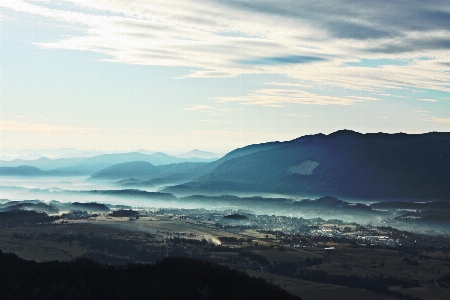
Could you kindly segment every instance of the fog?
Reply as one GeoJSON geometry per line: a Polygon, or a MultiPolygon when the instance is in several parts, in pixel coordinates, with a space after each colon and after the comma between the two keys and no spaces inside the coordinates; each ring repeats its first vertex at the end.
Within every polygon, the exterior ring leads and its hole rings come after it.
{"type": "Polygon", "coordinates": [[[177,208],[182,209],[204,209],[214,211],[224,211],[249,213],[258,215],[283,216],[309,219],[316,218],[340,220],[346,222],[354,222],[360,224],[371,224],[375,226],[391,226],[396,228],[426,233],[437,229],[446,232],[448,224],[433,224],[422,222],[418,222],[413,218],[405,218],[399,221],[398,217],[408,213],[414,213],[419,211],[412,209],[372,209],[369,202],[360,201],[365,204],[355,204],[359,201],[343,201],[335,198],[307,201],[300,197],[296,198],[280,195],[244,195],[240,194],[220,196],[212,196],[202,195],[178,197],[168,193],[159,192],[166,186],[157,186],[135,189],[125,189],[113,182],[89,180],[87,176],[61,177],[15,177],[9,176],[0,178],[0,199],[4,202],[10,200],[18,201],[29,200],[40,200],[45,202],[58,201],[63,203],[76,202],[86,203],[93,202],[116,205],[125,205],[143,209],[177,208]]]}

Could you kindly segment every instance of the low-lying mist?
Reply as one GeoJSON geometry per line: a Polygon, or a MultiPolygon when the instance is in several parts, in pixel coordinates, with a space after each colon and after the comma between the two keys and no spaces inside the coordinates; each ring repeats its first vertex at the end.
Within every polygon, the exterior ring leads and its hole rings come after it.
{"type": "Polygon", "coordinates": [[[277,195],[264,196],[232,195],[213,196],[203,195],[197,195],[178,197],[168,193],[157,192],[163,187],[154,187],[147,189],[124,189],[116,184],[105,181],[87,181],[85,177],[50,178],[26,178],[14,177],[2,178],[0,184],[0,197],[3,203],[10,200],[18,201],[29,200],[41,200],[45,202],[56,201],[66,203],[78,202],[83,203],[93,202],[116,205],[125,205],[145,209],[175,208],[184,209],[204,209],[214,211],[237,211],[250,213],[258,215],[283,216],[309,219],[318,218],[326,220],[332,219],[361,224],[371,224],[375,226],[388,226],[422,232],[427,232],[437,229],[446,231],[449,225],[444,222],[430,222],[430,213],[419,215],[422,211],[416,207],[412,210],[396,205],[387,206],[345,201],[328,196],[310,200],[277,195]]]}

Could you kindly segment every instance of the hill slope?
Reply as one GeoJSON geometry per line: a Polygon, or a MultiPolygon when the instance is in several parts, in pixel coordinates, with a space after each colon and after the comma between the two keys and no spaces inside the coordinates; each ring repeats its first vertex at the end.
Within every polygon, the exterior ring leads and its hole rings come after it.
{"type": "Polygon", "coordinates": [[[204,174],[202,167],[206,164],[204,163],[179,163],[155,166],[150,163],[143,161],[136,161],[112,165],[90,176],[90,180],[118,180],[119,184],[124,185],[141,186],[158,184],[156,182],[186,182],[204,174]]]}
{"type": "Polygon", "coordinates": [[[91,176],[91,179],[112,179],[121,180],[117,183],[127,186],[148,186],[181,182],[188,182],[209,173],[222,163],[226,161],[234,158],[269,149],[276,147],[282,143],[276,142],[252,145],[236,149],[232,151],[220,159],[209,163],[191,162],[177,163],[154,166],[146,165],[145,161],[121,163],[113,165],[99,171],[91,176]]]}
{"type": "Polygon", "coordinates": [[[20,165],[22,166],[12,167],[0,167],[0,176],[37,176],[45,174],[45,172],[35,167],[26,165],[20,165]]]}
{"type": "Polygon", "coordinates": [[[279,143],[275,147],[226,160],[209,173],[194,182],[168,188],[165,191],[181,194],[213,193],[236,192],[261,192],[308,196],[316,196],[332,195],[338,197],[372,199],[376,198],[397,199],[450,199],[450,133],[431,133],[418,135],[396,134],[362,134],[345,130],[326,135],[322,134],[306,136],[284,143],[279,143]]]}
{"type": "Polygon", "coordinates": [[[153,177],[159,174],[160,170],[155,166],[149,162],[141,161],[135,161],[131,162],[127,162],[123,163],[115,164],[104,169],[90,176],[93,179],[115,179],[137,177],[153,177]]]}

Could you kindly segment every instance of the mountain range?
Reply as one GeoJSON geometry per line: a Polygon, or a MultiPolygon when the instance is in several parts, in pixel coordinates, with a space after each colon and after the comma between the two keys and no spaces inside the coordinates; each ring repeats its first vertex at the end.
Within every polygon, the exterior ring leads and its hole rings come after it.
{"type": "Polygon", "coordinates": [[[20,166],[24,161],[0,161],[0,175],[60,175],[77,173],[90,176],[90,180],[106,180],[128,188],[137,188],[145,186],[167,186],[161,191],[180,196],[199,195],[245,194],[249,195],[272,194],[300,197],[320,197],[329,195],[343,199],[409,200],[414,199],[437,200],[450,200],[450,132],[434,132],[422,134],[388,133],[373,133],[363,134],[348,130],[341,130],[328,135],[320,134],[303,136],[290,141],[256,144],[236,149],[215,161],[196,158],[182,158],[169,156],[163,153],[144,154],[136,152],[116,154],[106,154],[93,157],[51,160],[46,158],[26,162],[27,166],[20,166]]]}
{"type": "Polygon", "coordinates": [[[188,162],[211,162],[213,159],[191,158],[182,158],[171,156],[161,152],[149,154],[145,154],[138,152],[131,152],[127,153],[104,154],[91,157],[62,158],[56,159],[51,159],[46,157],[42,157],[38,159],[32,160],[15,159],[10,161],[0,160],[0,175],[50,175],[54,176],[63,175],[91,175],[113,165],[126,162],[141,161],[150,163],[153,165],[163,165],[188,162]],[[30,166],[39,169],[31,172],[30,166]],[[15,167],[21,167],[14,171],[15,167]],[[29,170],[24,169],[26,165],[29,170]]]}

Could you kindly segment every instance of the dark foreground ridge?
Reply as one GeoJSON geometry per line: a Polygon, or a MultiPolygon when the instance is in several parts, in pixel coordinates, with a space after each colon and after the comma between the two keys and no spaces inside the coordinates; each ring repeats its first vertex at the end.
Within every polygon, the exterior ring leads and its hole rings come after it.
{"type": "Polygon", "coordinates": [[[79,258],[69,262],[42,262],[28,261],[21,259],[14,254],[0,252],[0,299],[219,299],[301,299],[262,279],[251,277],[244,273],[205,261],[201,261],[187,258],[167,258],[155,264],[134,264],[118,267],[100,264],[85,258],[79,258]]]}

